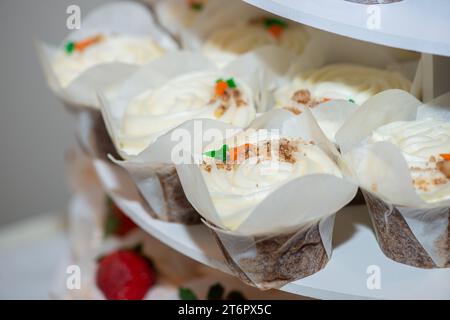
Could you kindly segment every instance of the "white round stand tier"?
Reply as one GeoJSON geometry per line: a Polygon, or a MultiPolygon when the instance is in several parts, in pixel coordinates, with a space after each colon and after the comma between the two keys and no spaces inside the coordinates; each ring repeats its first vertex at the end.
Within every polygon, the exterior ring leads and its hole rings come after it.
{"type": "Polygon", "coordinates": [[[283,17],[326,31],[357,39],[389,46],[437,55],[450,56],[450,0],[435,0],[431,1],[417,0],[404,0],[399,2],[380,4],[372,6],[341,0],[243,0],[250,4],[283,17]]]}
{"type": "MultiPolygon", "coordinates": [[[[384,256],[377,243],[369,221],[368,213],[365,206],[353,206],[342,209],[337,215],[334,236],[334,251],[331,259],[324,269],[315,274],[284,286],[281,290],[299,295],[322,299],[450,299],[450,268],[429,270],[411,267],[392,261],[384,256]],[[380,288],[369,289],[367,282],[372,275],[372,267],[379,271],[380,288]]],[[[189,257],[211,267],[230,273],[210,231],[204,225],[187,226],[159,221],[152,218],[140,207],[122,197],[113,196],[115,202],[144,230],[172,248],[189,257]]]]}

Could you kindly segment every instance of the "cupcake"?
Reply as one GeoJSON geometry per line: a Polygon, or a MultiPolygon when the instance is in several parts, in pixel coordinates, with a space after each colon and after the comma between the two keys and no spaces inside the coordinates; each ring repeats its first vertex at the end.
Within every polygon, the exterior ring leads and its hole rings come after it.
{"type": "Polygon", "coordinates": [[[98,109],[97,91],[106,92],[113,91],[115,87],[133,73],[137,67],[148,63],[168,51],[177,49],[177,44],[155,24],[152,16],[146,7],[138,3],[128,2],[117,2],[98,7],[84,18],[82,28],[73,32],[58,46],[54,46],[38,43],[37,48],[38,52],[48,84],[54,92],[70,110],[75,111],[85,108],[98,109]],[[132,16],[133,24],[129,21],[132,16]]]}
{"type": "Polygon", "coordinates": [[[390,143],[399,148],[406,161],[408,167],[410,171],[413,185],[420,198],[428,204],[436,203],[450,199],[450,154],[448,153],[450,149],[450,122],[440,120],[426,119],[418,121],[398,121],[387,124],[376,129],[369,138],[367,143],[372,144],[385,141],[390,143]]]}
{"type": "Polygon", "coordinates": [[[122,139],[120,143],[123,151],[130,155],[135,155],[141,152],[159,136],[188,120],[198,118],[204,118],[215,119],[241,127],[245,127],[254,119],[256,112],[252,89],[241,79],[215,71],[200,71],[181,75],[156,88],[145,91],[130,101],[126,109],[122,127],[122,139]]]}
{"type": "Polygon", "coordinates": [[[225,25],[212,31],[203,41],[202,52],[220,66],[225,65],[232,61],[238,56],[264,46],[269,45],[279,46],[296,54],[302,53],[308,41],[309,37],[306,31],[300,24],[289,22],[280,18],[270,16],[264,17],[259,16],[246,20],[238,21],[232,24],[225,25]]]}
{"type": "Polygon", "coordinates": [[[375,94],[388,89],[400,89],[409,91],[411,87],[411,82],[399,73],[361,65],[348,63],[335,63],[311,70],[303,71],[298,74],[288,83],[280,87],[274,94],[277,108],[284,108],[296,114],[300,113],[299,105],[310,107],[320,126],[328,138],[334,142],[336,133],[347,116],[356,110],[358,106],[362,104],[375,94]],[[345,100],[349,102],[345,107],[342,113],[343,117],[336,114],[332,116],[326,116],[328,108],[332,108],[334,106],[326,103],[334,100],[345,100]]]}
{"type": "MultiPolygon", "coordinates": [[[[220,70],[202,56],[192,53],[183,52],[170,54],[148,65],[137,72],[121,86],[115,100],[106,102],[104,106],[104,116],[116,148],[123,159],[130,159],[142,153],[159,154],[153,147],[154,142],[169,131],[189,120],[207,118],[242,127],[247,125],[256,117],[256,104],[254,99],[258,92],[242,78],[235,75],[233,70],[220,70]]],[[[185,196],[173,163],[156,163],[151,165],[136,165],[127,168],[144,197],[160,219],[167,221],[188,224],[200,222],[199,217],[185,196]],[[154,177],[151,182],[143,178],[149,171],[154,177]],[[147,188],[150,182],[154,188],[147,188]]]]}
{"type": "MultiPolygon", "coordinates": [[[[214,152],[215,157],[211,158],[211,151],[206,151],[206,156],[201,166],[202,177],[225,230],[233,232],[245,222],[254,209],[276,189],[294,179],[315,174],[327,174],[342,178],[342,175],[336,163],[319,147],[312,141],[306,141],[300,138],[284,136],[258,141],[254,138],[265,133],[257,131],[246,131],[225,141],[221,150],[214,152]]],[[[329,258],[320,233],[320,222],[316,221],[297,231],[275,236],[257,235],[253,237],[253,243],[250,250],[247,248],[236,256],[232,253],[244,237],[225,232],[219,228],[211,227],[215,231],[216,239],[223,252],[230,267],[244,282],[264,288],[277,287],[289,282],[316,272],[325,266],[329,258]]]]}
{"type": "MultiPolygon", "coordinates": [[[[335,148],[323,135],[312,117],[307,111],[299,118],[283,110],[274,110],[254,120],[245,130],[210,119],[188,121],[158,139],[153,145],[154,153],[146,152],[122,164],[128,168],[170,162],[174,163],[187,198],[213,233],[228,265],[235,275],[247,283],[262,289],[277,288],[287,283],[319,271],[326,265],[331,255],[331,244],[334,214],[354,197],[357,187],[345,179],[340,167],[340,158],[335,148]],[[194,138],[191,149],[182,149],[183,158],[177,159],[173,158],[173,149],[180,149],[179,141],[173,141],[172,137],[183,133],[194,138]],[[202,134],[194,134],[197,127],[202,127],[202,134]],[[327,191],[331,189],[335,191],[332,195],[327,191]]],[[[143,170],[135,175],[148,180],[151,176],[143,170]]]]}
{"type": "Polygon", "coordinates": [[[450,155],[448,154],[450,146],[450,125],[446,108],[436,109],[434,102],[421,106],[420,102],[403,92],[394,90],[382,93],[369,100],[349,121],[338,134],[338,140],[344,153],[344,158],[353,172],[364,193],[380,246],[386,256],[398,262],[422,268],[450,267],[450,218],[449,214],[450,202],[450,155]],[[372,120],[363,129],[350,122],[373,116],[372,120]],[[398,114],[389,115],[393,103],[398,105],[398,114]],[[351,135],[356,135],[357,139],[347,138],[351,135]]]}

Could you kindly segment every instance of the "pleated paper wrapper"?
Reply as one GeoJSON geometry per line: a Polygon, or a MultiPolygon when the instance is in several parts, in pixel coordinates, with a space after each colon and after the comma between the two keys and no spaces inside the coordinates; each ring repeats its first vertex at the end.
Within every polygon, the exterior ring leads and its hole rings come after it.
{"type": "Polygon", "coordinates": [[[106,63],[97,65],[85,71],[64,88],[57,77],[52,66],[53,58],[57,52],[64,49],[64,44],[68,42],[86,38],[100,33],[105,35],[118,34],[141,37],[150,37],[161,47],[168,51],[177,50],[178,46],[169,35],[162,30],[155,22],[149,10],[143,4],[128,2],[115,2],[99,7],[82,19],[82,28],[69,34],[59,47],[50,45],[37,41],[36,46],[45,77],[49,86],[54,93],[70,111],[76,112],[81,109],[99,109],[97,91],[112,92],[117,85],[135,71],[137,65],[116,62],[106,63]]]}
{"type": "MultiPolygon", "coordinates": [[[[324,267],[331,256],[332,246],[332,233],[335,213],[352,200],[358,187],[346,179],[326,174],[316,174],[293,179],[272,192],[259,204],[254,208],[248,218],[234,230],[227,229],[221,217],[214,206],[198,165],[192,162],[190,164],[176,163],[176,169],[187,198],[201,215],[205,223],[213,233],[231,271],[246,283],[262,289],[278,288],[289,282],[305,277],[318,271],[324,267]]],[[[275,110],[256,119],[249,127],[255,129],[279,129],[280,133],[293,137],[301,137],[308,141],[312,140],[328,155],[340,165],[341,159],[333,144],[328,141],[307,109],[302,117],[296,117],[284,110],[275,110]]],[[[171,153],[177,142],[173,141],[170,132],[160,138],[149,148],[136,157],[122,163],[124,167],[170,163],[172,159],[171,153]]],[[[221,122],[206,119],[186,122],[175,130],[185,130],[193,136],[199,122],[204,132],[210,129],[219,130],[225,138],[227,131],[239,129],[221,122]]],[[[193,143],[197,145],[196,154],[200,155],[207,142],[202,140],[193,143]]],[[[193,156],[192,150],[183,150],[183,154],[193,156]]]]}
{"type": "Polygon", "coordinates": [[[406,92],[399,90],[388,90],[373,97],[364,104],[359,111],[352,115],[337,134],[337,140],[346,162],[354,177],[356,183],[360,185],[363,190],[372,220],[379,245],[387,257],[401,263],[421,268],[442,268],[450,266],[450,225],[449,220],[450,200],[430,204],[424,201],[417,193],[412,183],[412,178],[406,161],[399,148],[388,142],[381,142],[370,144],[366,143],[367,139],[375,129],[385,124],[396,121],[408,121],[430,119],[450,120],[450,93],[442,96],[426,104],[422,103],[406,92]]]}
{"type": "MultiPolygon", "coordinates": [[[[287,59],[268,61],[275,56],[290,57],[289,53],[274,47],[267,47],[245,55],[224,69],[220,69],[204,57],[196,53],[186,52],[171,53],[138,70],[128,79],[122,83],[114,100],[102,99],[102,111],[109,134],[121,159],[128,159],[132,156],[124,146],[128,144],[132,145],[136,143],[148,145],[151,153],[152,148],[151,139],[145,136],[136,138],[126,136],[122,130],[122,124],[128,104],[134,98],[146,91],[163,85],[175,77],[192,72],[213,71],[232,77],[238,77],[252,89],[254,102],[258,108],[264,109],[263,105],[269,102],[269,93],[262,88],[275,84],[276,74],[287,69],[287,59]],[[265,69],[267,64],[272,69],[265,69]]],[[[158,219],[165,221],[187,224],[200,223],[200,217],[186,198],[181,185],[174,165],[170,163],[154,164],[141,163],[132,165],[126,167],[139,189],[158,219]]]]}

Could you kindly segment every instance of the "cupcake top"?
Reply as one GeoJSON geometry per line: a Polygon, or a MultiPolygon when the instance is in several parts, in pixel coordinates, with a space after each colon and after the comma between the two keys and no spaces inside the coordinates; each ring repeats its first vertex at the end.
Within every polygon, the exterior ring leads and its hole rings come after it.
{"type": "Polygon", "coordinates": [[[414,187],[421,198],[428,203],[432,203],[450,199],[450,123],[438,120],[422,120],[420,121],[400,121],[391,123],[383,126],[374,131],[368,142],[373,143],[382,141],[386,141],[395,145],[401,150],[410,170],[414,187]]]}
{"type": "Polygon", "coordinates": [[[105,35],[100,34],[77,41],[66,43],[65,48],[57,53],[52,63],[56,75],[62,87],[66,87],[75,79],[84,72],[90,68],[103,63],[118,62],[141,65],[145,64],[162,55],[165,51],[155,43],[151,38],[145,37],[136,37],[121,35],[105,35]]]}
{"type": "Polygon", "coordinates": [[[292,24],[276,18],[255,18],[248,21],[241,21],[214,31],[206,40],[203,47],[203,53],[220,65],[224,65],[236,58],[237,56],[266,45],[277,45],[289,50],[297,54],[302,53],[308,40],[308,36],[304,28],[298,24],[292,24]]]}
{"type": "Polygon", "coordinates": [[[203,71],[190,73],[176,77],[162,86],[144,92],[129,102],[125,112],[122,129],[122,147],[128,154],[136,154],[144,149],[159,136],[188,120],[200,118],[216,119],[240,127],[245,127],[256,117],[256,111],[252,89],[244,82],[238,78],[228,77],[216,72],[203,71]]]}
{"type": "MultiPolygon", "coordinates": [[[[296,114],[301,114],[300,108],[296,105],[298,104],[312,108],[312,112],[327,138],[334,142],[336,133],[342,124],[341,122],[328,117],[322,118],[317,114],[321,112],[317,107],[319,104],[338,99],[348,101],[360,105],[379,92],[389,89],[402,89],[409,92],[411,86],[411,82],[399,73],[353,64],[330,64],[318,69],[311,70],[300,73],[289,83],[279,88],[274,94],[275,100],[275,106],[278,108],[284,108],[296,114]]],[[[347,113],[353,110],[341,110],[347,113]]]]}
{"type": "Polygon", "coordinates": [[[232,230],[237,228],[249,215],[254,207],[256,206],[270,193],[290,180],[302,176],[314,174],[331,174],[342,178],[340,170],[334,162],[328,157],[324,151],[312,142],[286,136],[268,137],[265,130],[248,130],[226,140],[222,146],[210,146],[205,149],[201,171],[213,202],[226,227],[232,230]]]}
{"type": "Polygon", "coordinates": [[[401,89],[409,92],[411,86],[411,82],[399,73],[355,64],[342,63],[327,65],[321,68],[304,72],[296,76],[291,83],[282,87],[275,93],[276,103],[278,107],[291,107],[294,102],[313,107],[319,104],[330,100],[341,99],[350,101],[360,105],[379,92],[389,89],[401,89]]]}

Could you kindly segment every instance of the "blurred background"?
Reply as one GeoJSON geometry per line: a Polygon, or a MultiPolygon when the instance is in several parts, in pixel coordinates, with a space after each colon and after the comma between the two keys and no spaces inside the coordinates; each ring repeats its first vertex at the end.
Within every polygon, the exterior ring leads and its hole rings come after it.
{"type": "Polygon", "coordinates": [[[0,299],[48,299],[56,274],[61,268],[60,263],[68,251],[68,240],[64,231],[63,218],[69,199],[69,190],[65,181],[64,162],[64,154],[74,143],[72,122],[69,115],[47,87],[34,46],[35,38],[56,45],[70,32],[66,28],[66,8],[72,4],[80,5],[82,16],[98,5],[109,2],[105,0],[0,0],[0,178],[0,202],[2,206],[0,213],[0,299]]]}
{"type": "Polygon", "coordinates": [[[66,28],[66,8],[72,4],[80,5],[82,15],[108,0],[0,0],[0,7],[0,155],[0,202],[2,206],[0,213],[0,228],[24,218],[46,213],[55,214],[63,214],[69,198],[69,191],[66,185],[64,174],[64,153],[74,142],[72,123],[68,114],[47,87],[34,47],[34,40],[38,39],[57,45],[69,32],[66,28]]]}

